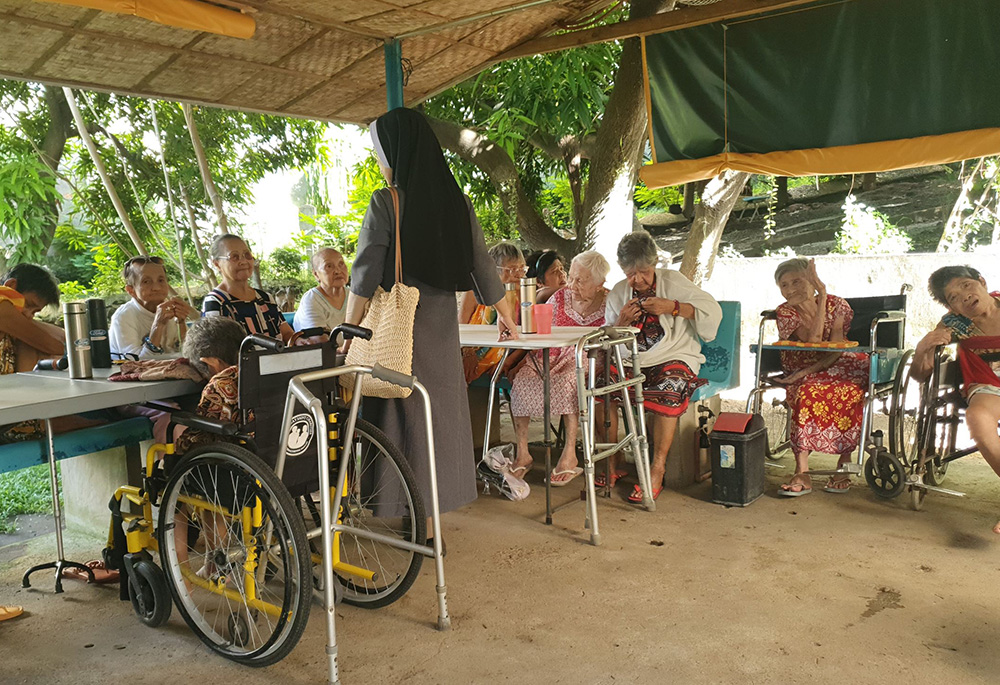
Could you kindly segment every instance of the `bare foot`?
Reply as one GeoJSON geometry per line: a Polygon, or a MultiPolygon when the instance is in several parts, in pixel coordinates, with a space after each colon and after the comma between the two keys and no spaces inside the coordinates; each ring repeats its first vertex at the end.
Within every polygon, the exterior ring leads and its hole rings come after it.
{"type": "Polygon", "coordinates": [[[511,475],[523,479],[532,468],[533,464],[533,459],[527,450],[522,451],[519,449],[517,458],[514,463],[510,468],[511,475]]]}

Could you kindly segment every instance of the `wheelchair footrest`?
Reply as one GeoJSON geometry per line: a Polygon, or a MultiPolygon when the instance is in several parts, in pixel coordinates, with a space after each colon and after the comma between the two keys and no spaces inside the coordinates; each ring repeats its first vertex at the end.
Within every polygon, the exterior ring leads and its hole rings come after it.
{"type": "Polygon", "coordinates": [[[962,492],[930,485],[924,483],[912,482],[908,482],[907,485],[911,487],[931,492],[934,492],[959,497],[965,497],[966,493],[962,492]]]}

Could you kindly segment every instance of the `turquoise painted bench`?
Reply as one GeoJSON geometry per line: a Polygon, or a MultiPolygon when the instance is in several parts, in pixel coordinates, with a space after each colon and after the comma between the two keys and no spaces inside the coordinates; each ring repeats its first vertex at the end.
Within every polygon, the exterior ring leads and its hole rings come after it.
{"type": "Polygon", "coordinates": [[[699,372],[699,378],[706,379],[709,383],[697,389],[692,397],[692,402],[708,399],[722,392],[739,386],[739,370],[741,334],[741,306],[739,302],[731,301],[719,301],[723,315],[715,340],[702,344],[702,353],[706,358],[699,372]]]}
{"type": "MultiPolygon", "coordinates": [[[[136,445],[142,441],[152,439],[152,424],[149,419],[142,417],[134,417],[111,423],[82,429],[54,436],[54,445],[56,461],[98,452],[117,447],[136,445]]],[[[5,473],[40,464],[47,463],[47,448],[44,439],[0,446],[0,473],[5,473]]]]}

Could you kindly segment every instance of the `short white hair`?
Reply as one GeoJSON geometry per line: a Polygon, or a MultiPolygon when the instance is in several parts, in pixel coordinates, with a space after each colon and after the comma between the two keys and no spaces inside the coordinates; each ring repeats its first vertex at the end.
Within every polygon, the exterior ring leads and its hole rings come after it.
{"type": "Polygon", "coordinates": [[[576,255],[570,264],[578,264],[581,268],[585,268],[590,272],[597,282],[603,284],[611,268],[609,263],[603,255],[594,250],[589,250],[576,255]]]}

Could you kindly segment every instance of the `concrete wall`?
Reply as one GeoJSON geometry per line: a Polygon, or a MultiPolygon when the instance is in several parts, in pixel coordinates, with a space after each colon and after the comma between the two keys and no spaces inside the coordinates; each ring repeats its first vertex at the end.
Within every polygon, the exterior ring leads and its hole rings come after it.
{"type": "MultiPolygon", "coordinates": [[[[1000,264],[995,253],[940,254],[935,253],[867,256],[829,255],[816,258],[818,273],[830,293],[844,297],[868,296],[898,293],[903,283],[912,285],[907,306],[906,346],[912,347],[923,335],[934,327],[944,312],[944,308],[932,300],[927,290],[927,279],[934,270],[946,265],[966,264],[978,269],[984,276],[990,289],[1000,289],[1000,264]]],[[[723,394],[726,399],[745,398],[752,387],[754,360],[747,347],[757,340],[760,311],[774,308],[783,301],[773,278],[774,270],[784,257],[717,259],[712,278],[703,287],[719,300],[734,300],[742,302],[741,387],[723,394]]],[[[764,341],[777,340],[777,332],[772,326],[764,341]]]]}
{"type": "Polygon", "coordinates": [[[60,462],[62,479],[61,488],[65,504],[63,513],[67,527],[102,536],[107,536],[110,517],[108,504],[115,490],[123,484],[141,484],[141,456],[151,442],[142,442],[141,446],[119,447],[92,454],[67,459],[60,462]]]}

